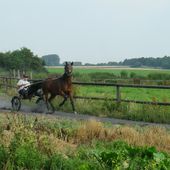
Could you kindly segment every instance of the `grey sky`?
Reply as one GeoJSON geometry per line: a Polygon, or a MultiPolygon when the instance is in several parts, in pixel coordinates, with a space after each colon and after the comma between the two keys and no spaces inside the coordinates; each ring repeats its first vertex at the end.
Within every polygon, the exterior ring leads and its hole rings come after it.
{"type": "Polygon", "coordinates": [[[112,61],[121,61],[126,58],[143,57],[162,57],[165,55],[170,55],[170,0],[0,0],[0,19],[1,23],[0,32],[0,51],[5,52],[11,50],[19,49],[22,47],[26,47],[30,49],[39,56],[50,54],[57,54],[61,57],[61,62],[66,61],[81,61],[84,63],[98,63],[112,61]]]}

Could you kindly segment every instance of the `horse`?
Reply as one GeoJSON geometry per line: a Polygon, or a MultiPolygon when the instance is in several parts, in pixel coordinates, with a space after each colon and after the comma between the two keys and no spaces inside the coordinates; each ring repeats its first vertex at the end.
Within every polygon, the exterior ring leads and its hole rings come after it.
{"type": "Polygon", "coordinates": [[[69,97],[72,107],[73,112],[76,114],[73,98],[73,91],[72,80],[73,62],[71,63],[66,62],[64,68],[64,73],[61,77],[57,78],[50,78],[46,80],[42,83],[42,89],[44,97],[45,102],[48,110],[49,110],[49,105],[50,103],[53,113],[55,110],[55,109],[52,103],[52,100],[58,95],[62,96],[64,99],[59,105],[59,107],[63,106],[65,102],[66,102],[69,97]],[[50,96],[48,99],[48,94],[50,94],[50,96]]]}

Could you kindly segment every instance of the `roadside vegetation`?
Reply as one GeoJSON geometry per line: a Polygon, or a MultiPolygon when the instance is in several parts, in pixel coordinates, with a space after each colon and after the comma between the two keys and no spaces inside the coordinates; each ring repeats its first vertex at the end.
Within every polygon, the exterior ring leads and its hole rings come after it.
{"type": "MultiPolygon", "coordinates": [[[[123,102],[119,104],[115,103],[117,102],[110,101],[104,100],[106,101],[100,101],[81,99],[76,99],[75,101],[76,111],[80,114],[85,114],[102,117],[107,117],[123,119],[139,121],[150,122],[161,123],[165,123],[169,124],[170,122],[170,106],[147,105],[131,103],[125,103],[123,102]]],[[[71,105],[69,101],[66,102],[63,107],[59,107],[59,102],[60,104],[63,99],[60,97],[56,97],[54,101],[53,102],[57,111],[69,112],[73,112],[72,111],[71,105]]]]}
{"type": "Polygon", "coordinates": [[[37,116],[11,113],[0,113],[0,169],[4,170],[21,169],[26,169],[30,170],[37,169],[47,169],[87,170],[94,169],[99,170],[108,169],[127,169],[132,170],[141,169],[165,169],[165,170],[170,168],[170,150],[169,146],[170,140],[170,134],[169,130],[161,127],[145,127],[116,125],[114,126],[110,124],[103,124],[94,120],[84,121],[80,121],[61,119],[51,116],[35,115],[37,116]]]}

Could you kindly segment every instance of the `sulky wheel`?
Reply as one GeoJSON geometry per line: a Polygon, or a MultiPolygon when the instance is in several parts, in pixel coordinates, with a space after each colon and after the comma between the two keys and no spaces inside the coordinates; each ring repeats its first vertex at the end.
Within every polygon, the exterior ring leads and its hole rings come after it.
{"type": "Polygon", "coordinates": [[[19,111],[21,107],[21,101],[19,97],[18,96],[14,96],[11,101],[13,111],[19,111]]]}

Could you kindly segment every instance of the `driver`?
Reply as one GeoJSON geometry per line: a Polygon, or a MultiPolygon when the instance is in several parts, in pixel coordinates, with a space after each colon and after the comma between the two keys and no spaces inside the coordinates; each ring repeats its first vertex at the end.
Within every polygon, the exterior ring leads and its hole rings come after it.
{"type": "Polygon", "coordinates": [[[30,82],[28,80],[28,76],[24,74],[20,80],[18,81],[17,85],[18,93],[24,97],[28,96],[27,95],[28,87],[30,86],[30,82]]]}

